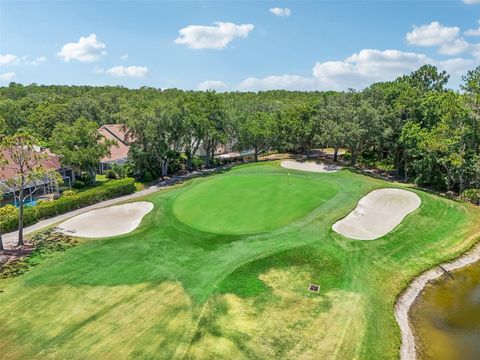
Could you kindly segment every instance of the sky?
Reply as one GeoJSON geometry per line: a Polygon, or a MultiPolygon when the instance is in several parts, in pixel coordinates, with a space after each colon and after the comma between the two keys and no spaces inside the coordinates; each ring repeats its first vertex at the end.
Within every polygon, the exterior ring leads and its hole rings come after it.
{"type": "Polygon", "coordinates": [[[274,89],[303,90],[344,90],[350,88],[361,89],[374,82],[394,80],[397,76],[409,73],[427,62],[451,74],[449,87],[458,88],[463,73],[480,65],[480,0],[434,0],[322,1],[42,1],[18,1],[0,0],[0,86],[6,86],[12,81],[23,84],[96,85],[118,85],[134,88],[145,86],[158,88],[211,89],[222,91],[254,91],[274,89]]]}

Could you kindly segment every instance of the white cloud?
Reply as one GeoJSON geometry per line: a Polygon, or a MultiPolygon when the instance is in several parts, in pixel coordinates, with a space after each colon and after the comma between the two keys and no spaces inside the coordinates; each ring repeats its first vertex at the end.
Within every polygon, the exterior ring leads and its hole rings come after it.
{"type": "Polygon", "coordinates": [[[440,54],[449,55],[454,55],[467,51],[471,48],[471,45],[462,38],[460,38],[451,42],[444,44],[440,47],[438,51],[440,54]]]}
{"type": "MultiPolygon", "coordinates": [[[[126,67],[122,66],[116,66],[106,70],[106,73],[113,76],[124,77],[128,76],[129,77],[142,77],[146,76],[148,72],[148,68],[147,67],[135,66],[130,66],[126,67]]],[[[103,73],[103,68],[102,71],[103,73]]]]}
{"type": "Polygon", "coordinates": [[[458,78],[458,79],[468,71],[472,69],[478,65],[477,61],[470,59],[458,58],[449,59],[444,61],[435,62],[432,64],[438,66],[439,69],[447,71],[447,72],[453,79],[458,78]]]}
{"type": "Polygon", "coordinates": [[[273,14],[280,17],[289,17],[291,14],[291,10],[288,8],[282,8],[274,7],[276,8],[271,8],[269,11],[273,14]]]}
{"type": "MultiPolygon", "coordinates": [[[[464,32],[465,35],[468,36],[480,36],[480,26],[476,29],[470,29],[464,32]]],[[[478,21],[479,23],[480,25],[480,20],[478,21]]]]}
{"type": "Polygon", "coordinates": [[[31,65],[35,66],[45,62],[48,60],[45,56],[40,56],[42,57],[38,57],[33,60],[28,60],[28,57],[24,57],[23,60],[26,65],[31,65]]]}
{"type": "Polygon", "coordinates": [[[121,54],[120,59],[124,60],[128,59],[129,56],[128,53],[126,53],[122,55],[121,54]]]}
{"type": "Polygon", "coordinates": [[[16,73],[14,72],[9,72],[1,74],[0,75],[0,80],[3,81],[11,81],[16,75],[16,73]]]}
{"type": "Polygon", "coordinates": [[[474,4],[480,4],[480,0],[463,0],[464,3],[469,5],[474,4]]]}
{"type": "Polygon", "coordinates": [[[290,90],[302,90],[306,91],[318,88],[318,84],[316,80],[312,78],[308,78],[296,75],[273,75],[262,78],[250,77],[242,81],[238,86],[240,90],[247,91],[261,91],[277,89],[290,90]]]}
{"type": "Polygon", "coordinates": [[[414,25],[412,31],[407,33],[406,36],[407,41],[409,44],[421,46],[429,46],[442,45],[454,41],[458,36],[460,32],[460,28],[455,26],[451,27],[444,26],[438,22],[435,21],[427,25],[417,26],[414,25]]]}
{"type": "Polygon", "coordinates": [[[393,50],[384,50],[364,49],[357,53],[352,55],[341,61],[332,61],[320,63],[316,63],[313,69],[313,74],[316,79],[319,80],[323,87],[335,89],[344,89],[349,87],[358,88],[367,86],[374,82],[392,80],[401,75],[406,74],[431,61],[428,57],[423,54],[393,50]]]}
{"type": "Polygon", "coordinates": [[[93,62],[98,60],[101,56],[106,54],[105,50],[106,46],[105,44],[97,40],[96,34],[91,34],[86,37],[80,37],[79,41],[75,43],[66,43],[56,55],[62,58],[67,62],[73,59],[84,62],[93,62]]]}
{"type": "MultiPolygon", "coordinates": [[[[409,44],[421,46],[438,46],[438,53],[445,55],[457,55],[464,52],[468,52],[476,56],[475,53],[478,49],[476,44],[472,44],[468,42],[462,37],[460,37],[460,28],[456,26],[451,27],[447,27],[435,21],[427,25],[423,25],[419,27],[415,26],[412,32],[407,33],[406,37],[409,44]]],[[[477,30],[469,30],[465,32],[465,35],[475,35],[477,31],[480,36],[480,28],[477,30]]]]}
{"type": "Polygon", "coordinates": [[[223,49],[232,41],[236,38],[246,38],[250,32],[254,29],[254,25],[248,24],[237,25],[229,22],[215,22],[215,26],[211,26],[191,25],[179,30],[180,37],[175,40],[175,43],[186,45],[194,49],[223,49]]]}
{"type": "Polygon", "coordinates": [[[227,85],[224,82],[216,80],[207,80],[198,84],[198,89],[201,90],[205,91],[206,90],[217,90],[219,91],[227,89],[227,85]]]}
{"type": "MultiPolygon", "coordinates": [[[[250,77],[242,81],[238,86],[239,90],[257,91],[278,89],[295,90],[345,90],[349,88],[362,89],[375,82],[392,81],[400,76],[409,74],[425,64],[432,64],[442,70],[446,70],[451,76],[450,85],[458,86],[461,76],[478,64],[478,60],[462,58],[454,58],[441,61],[430,58],[424,54],[394,50],[364,49],[342,60],[321,62],[317,62],[312,69],[313,77],[305,77],[297,75],[273,75],[262,78],[250,77]]],[[[480,44],[478,50],[480,58],[480,44]]]]}
{"type": "Polygon", "coordinates": [[[12,54],[6,54],[4,55],[0,54],[0,65],[14,64],[18,63],[19,60],[18,57],[12,54]]]}

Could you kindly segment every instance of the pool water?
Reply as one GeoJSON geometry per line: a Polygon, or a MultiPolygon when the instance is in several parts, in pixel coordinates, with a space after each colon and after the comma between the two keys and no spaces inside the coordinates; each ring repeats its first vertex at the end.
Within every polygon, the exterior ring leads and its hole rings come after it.
{"type": "Polygon", "coordinates": [[[453,360],[457,359],[466,360],[480,359],[480,261],[470,266],[453,272],[453,279],[446,274],[431,283],[426,287],[412,307],[410,314],[417,345],[419,359],[453,360]]]}
{"type": "MultiPolygon", "coordinates": [[[[32,207],[37,205],[37,200],[33,199],[32,200],[24,201],[24,206],[27,207],[32,207]]],[[[18,207],[18,202],[16,205],[15,202],[14,202],[11,204],[18,207]]]]}

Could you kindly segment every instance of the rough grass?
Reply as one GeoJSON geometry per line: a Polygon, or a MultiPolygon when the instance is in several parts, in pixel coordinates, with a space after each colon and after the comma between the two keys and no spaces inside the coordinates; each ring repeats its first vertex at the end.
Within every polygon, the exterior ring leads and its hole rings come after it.
{"type": "MultiPolygon", "coordinates": [[[[141,226],[130,234],[103,240],[83,241],[73,249],[52,255],[20,277],[0,281],[0,352],[5,359],[161,358],[218,358],[281,359],[304,358],[373,359],[397,357],[400,337],[393,315],[393,305],[396,297],[414,275],[468,248],[473,242],[472,234],[480,231],[479,211],[470,206],[418,192],[423,202],[421,207],[409,216],[389,235],[374,241],[352,241],[334,233],[330,225],[354,208],[358,199],[372,189],[393,185],[344,170],[330,175],[289,171],[299,184],[311,184],[316,190],[307,189],[308,195],[317,194],[322,200],[306,207],[302,204],[294,205],[301,208],[286,226],[269,219],[269,231],[253,234],[227,233],[253,230],[244,224],[233,231],[230,223],[224,224],[217,218],[214,232],[199,231],[199,224],[174,216],[175,201],[185,201],[187,194],[205,186],[210,187],[212,202],[216,197],[216,187],[206,185],[229,177],[254,178],[263,183],[262,175],[269,179],[274,176],[288,180],[288,172],[276,163],[243,166],[218,176],[191,180],[181,186],[149,196],[156,208],[144,218],[141,226]],[[308,283],[321,284],[320,294],[307,292],[308,283]]],[[[256,201],[256,192],[248,192],[252,202],[256,201]]],[[[274,185],[271,189],[284,192],[283,187],[274,185]]],[[[293,211],[291,202],[284,211],[293,211]]],[[[227,196],[228,206],[234,206],[227,196]]]]}

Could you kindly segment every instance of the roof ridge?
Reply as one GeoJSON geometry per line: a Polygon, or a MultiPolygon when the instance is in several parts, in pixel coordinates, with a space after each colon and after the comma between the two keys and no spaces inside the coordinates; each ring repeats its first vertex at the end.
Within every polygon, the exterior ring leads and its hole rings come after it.
{"type": "Polygon", "coordinates": [[[128,145],[125,140],[123,140],[120,138],[107,127],[107,126],[112,125],[121,125],[119,124],[106,124],[101,126],[101,130],[103,128],[105,130],[109,133],[120,142],[125,145],[128,146],[128,145]]]}

